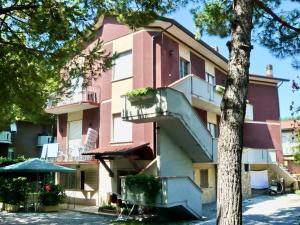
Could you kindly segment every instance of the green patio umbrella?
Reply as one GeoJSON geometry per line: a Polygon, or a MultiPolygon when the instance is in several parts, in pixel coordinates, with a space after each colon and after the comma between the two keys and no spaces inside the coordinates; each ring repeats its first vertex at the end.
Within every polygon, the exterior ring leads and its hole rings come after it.
{"type": "Polygon", "coordinates": [[[62,173],[71,172],[75,172],[76,170],[47,162],[47,161],[39,159],[40,158],[34,158],[28,160],[0,168],[0,173],[3,172],[12,172],[31,173],[38,173],[57,172],[64,172],[62,173]]]}

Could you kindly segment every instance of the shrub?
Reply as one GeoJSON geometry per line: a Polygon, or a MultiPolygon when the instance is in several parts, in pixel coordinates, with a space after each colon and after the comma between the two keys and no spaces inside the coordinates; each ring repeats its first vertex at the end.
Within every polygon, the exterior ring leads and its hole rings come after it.
{"type": "Polygon", "coordinates": [[[6,157],[2,157],[1,155],[0,160],[0,167],[2,167],[17,163],[22,162],[28,159],[30,158],[26,158],[25,156],[18,156],[18,157],[14,159],[10,159],[6,157]]]}
{"type": "Polygon", "coordinates": [[[161,187],[161,184],[160,179],[155,177],[151,175],[139,174],[141,175],[132,175],[126,176],[125,183],[126,188],[131,192],[136,195],[144,194],[146,198],[147,203],[153,203],[161,187]]]}
{"type": "Polygon", "coordinates": [[[0,195],[0,199],[5,203],[15,205],[20,204],[20,203],[25,201],[27,193],[27,178],[23,177],[20,177],[16,178],[11,178],[7,179],[1,178],[0,195]]]}
{"type": "Polygon", "coordinates": [[[300,195],[300,190],[296,190],[295,193],[295,194],[300,195]]]}
{"type": "Polygon", "coordinates": [[[104,206],[100,206],[98,210],[98,211],[105,210],[116,210],[116,207],[112,205],[102,205],[104,206]]]}
{"type": "Polygon", "coordinates": [[[42,205],[47,206],[52,206],[60,204],[58,203],[63,203],[63,202],[66,197],[63,186],[62,185],[46,184],[45,184],[39,193],[39,199],[42,205]]]}

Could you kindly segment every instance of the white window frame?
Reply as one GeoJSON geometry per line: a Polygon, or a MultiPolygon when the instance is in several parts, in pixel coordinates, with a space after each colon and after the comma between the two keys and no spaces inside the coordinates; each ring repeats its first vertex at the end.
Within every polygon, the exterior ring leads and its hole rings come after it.
{"type": "Polygon", "coordinates": [[[217,138],[217,125],[213,123],[207,122],[207,128],[211,134],[213,138],[217,138]]]}
{"type": "Polygon", "coordinates": [[[119,57],[116,59],[115,59],[113,68],[112,81],[116,81],[125,79],[129,78],[133,76],[133,52],[131,48],[130,50],[129,50],[119,53],[119,57]],[[116,76],[116,68],[118,60],[123,56],[127,55],[125,56],[130,55],[130,61],[128,63],[129,65],[128,74],[120,75],[119,74],[117,78],[116,76]]]}
{"type": "Polygon", "coordinates": [[[215,76],[207,72],[205,74],[205,78],[206,82],[207,82],[212,85],[215,86],[216,84],[216,80],[215,76]],[[210,77],[211,79],[212,77],[212,83],[211,81],[210,77]]]}
{"type": "Polygon", "coordinates": [[[111,142],[114,143],[121,143],[132,142],[133,136],[133,126],[131,122],[123,121],[120,113],[115,113],[117,114],[112,114],[111,131],[111,142]],[[127,135],[127,137],[124,137],[122,134],[121,136],[117,138],[116,136],[115,129],[115,120],[113,120],[117,117],[119,117],[121,120],[123,124],[123,126],[119,126],[124,128],[124,123],[128,123],[128,128],[131,130],[123,131],[122,133],[127,135]]]}
{"type": "Polygon", "coordinates": [[[191,63],[187,60],[184,58],[180,57],[179,60],[179,77],[182,78],[188,75],[189,73],[190,75],[190,69],[191,63]],[[182,65],[181,61],[187,62],[188,66],[187,64],[187,74],[181,74],[181,65],[182,65]]]}

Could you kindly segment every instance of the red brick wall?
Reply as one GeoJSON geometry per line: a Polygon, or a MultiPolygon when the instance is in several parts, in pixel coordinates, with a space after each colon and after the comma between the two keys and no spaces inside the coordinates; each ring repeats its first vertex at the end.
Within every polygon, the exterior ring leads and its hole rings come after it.
{"type": "Polygon", "coordinates": [[[101,104],[100,111],[100,130],[99,135],[100,139],[99,144],[100,148],[102,147],[106,147],[110,145],[111,137],[111,125],[112,121],[111,110],[111,102],[106,102],[108,103],[101,104]]]}
{"type": "Polygon", "coordinates": [[[133,77],[134,75],[133,84],[133,88],[137,88],[146,87],[144,86],[152,87],[153,85],[152,63],[152,38],[150,33],[148,32],[141,32],[134,35],[133,38],[133,77]]]}
{"type": "Polygon", "coordinates": [[[65,143],[67,140],[67,125],[68,115],[66,114],[62,114],[57,116],[58,120],[56,121],[58,121],[57,128],[57,142],[60,143],[65,143]]]}
{"type": "Polygon", "coordinates": [[[277,160],[280,162],[284,161],[283,160],[282,149],[281,145],[280,124],[263,124],[249,123],[245,123],[244,126],[244,147],[254,148],[271,149],[276,149],[277,160]]]}
{"type": "MultiPolygon", "coordinates": [[[[133,80],[133,88],[149,87],[153,86],[152,60],[152,38],[151,33],[145,31],[145,32],[136,33],[133,37],[133,75],[134,73],[133,80]]],[[[145,123],[143,124],[133,124],[133,142],[137,144],[142,143],[150,143],[150,145],[153,149],[153,123],[145,123]]]]}
{"type": "MultiPolygon", "coordinates": [[[[172,83],[179,79],[179,46],[177,42],[176,42],[164,35],[162,35],[162,37],[157,41],[160,45],[161,49],[161,64],[156,66],[160,66],[161,74],[160,82],[158,77],[157,87],[163,86],[167,86],[172,83]]],[[[157,59],[157,63],[158,61],[160,59],[157,59]]]]}
{"type": "Polygon", "coordinates": [[[263,85],[259,84],[254,84],[250,83],[249,85],[247,98],[253,106],[253,112],[254,120],[257,121],[275,120],[279,120],[280,116],[279,109],[278,90],[276,86],[263,85]]]}
{"type": "Polygon", "coordinates": [[[121,24],[114,18],[112,17],[105,17],[103,23],[103,25],[99,30],[96,35],[96,38],[100,38],[99,37],[105,42],[107,42],[126,35],[132,32],[128,26],[121,24]]]}
{"type": "MultiPolygon", "coordinates": [[[[85,141],[88,129],[89,128],[91,128],[97,131],[99,135],[100,116],[100,112],[99,108],[93,108],[95,109],[91,109],[85,110],[83,112],[82,131],[82,139],[83,143],[85,141]]],[[[97,140],[96,144],[97,148],[99,144],[99,140],[97,140]]]]}

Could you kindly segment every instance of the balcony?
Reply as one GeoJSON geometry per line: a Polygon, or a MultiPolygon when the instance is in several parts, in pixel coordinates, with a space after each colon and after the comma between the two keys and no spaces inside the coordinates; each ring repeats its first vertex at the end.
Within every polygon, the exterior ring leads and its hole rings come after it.
{"type": "MultiPolygon", "coordinates": [[[[220,107],[222,99],[222,95],[221,95],[216,91],[215,86],[200,78],[192,74],[181,79],[170,85],[170,87],[183,93],[191,104],[195,107],[200,108],[204,110],[220,114],[220,107]]],[[[251,104],[247,104],[245,120],[253,120],[253,107],[251,104]]]]}
{"type": "Polygon", "coordinates": [[[242,157],[242,162],[246,164],[270,164],[277,163],[276,158],[276,150],[274,149],[260,149],[246,148],[243,150],[242,157]]]}
{"type": "Polygon", "coordinates": [[[169,88],[159,88],[154,93],[144,96],[146,99],[136,102],[131,99],[127,96],[123,96],[122,101],[123,99],[122,119],[126,121],[137,123],[153,122],[156,121],[159,127],[163,128],[166,132],[185,152],[193,162],[213,162],[216,152],[216,142],[212,137],[210,133],[186,98],[184,94],[176,90],[169,88]]]}
{"type": "Polygon", "coordinates": [[[0,133],[0,143],[12,144],[11,143],[11,133],[7,131],[3,131],[1,132],[0,133]]]}
{"type": "Polygon", "coordinates": [[[37,147],[41,147],[45,144],[47,144],[52,143],[53,137],[51,136],[43,135],[39,135],[37,139],[37,143],[36,145],[37,147]]]}
{"type": "Polygon", "coordinates": [[[55,100],[49,100],[47,104],[47,106],[45,110],[47,113],[56,114],[61,114],[73,112],[80,111],[88,109],[95,108],[99,107],[99,101],[97,97],[97,93],[92,91],[79,91],[81,92],[76,92],[74,93],[70,96],[66,96],[55,98],[55,100]]]}
{"type": "Polygon", "coordinates": [[[82,155],[83,152],[87,152],[87,151],[84,145],[81,141],[71,141],[69,142],[59,143],[58,146],[58,151],[57,158],[54,160],[57,162],[72,162],[85,161],[89,161],[94,159],[94,156],[92,155],[82,155]]]}
{"type": "MultiPolygon", "coordinates": [[[[184,177],[173,176],[169,177],[160,177],[161,183],[161,189],[158,194],[154,203],[151,204],[152,206],[169,210],[169,214],[175,216],[174,212],[180,212],[181,217],[196,219],[201,218],[202,212],[202,190],[188,177],[184,177]],[[172,214],[172,209],[174,211],[172,214]]],[[[121,177],[121,192],[122,200],[131,204],[143,205],[147,205],[146,199],[143,194],[139,194],[139,196],[137,196],[132,193],[127,189],[126,190],[125,181],[126,177],[121,177]]]]}

